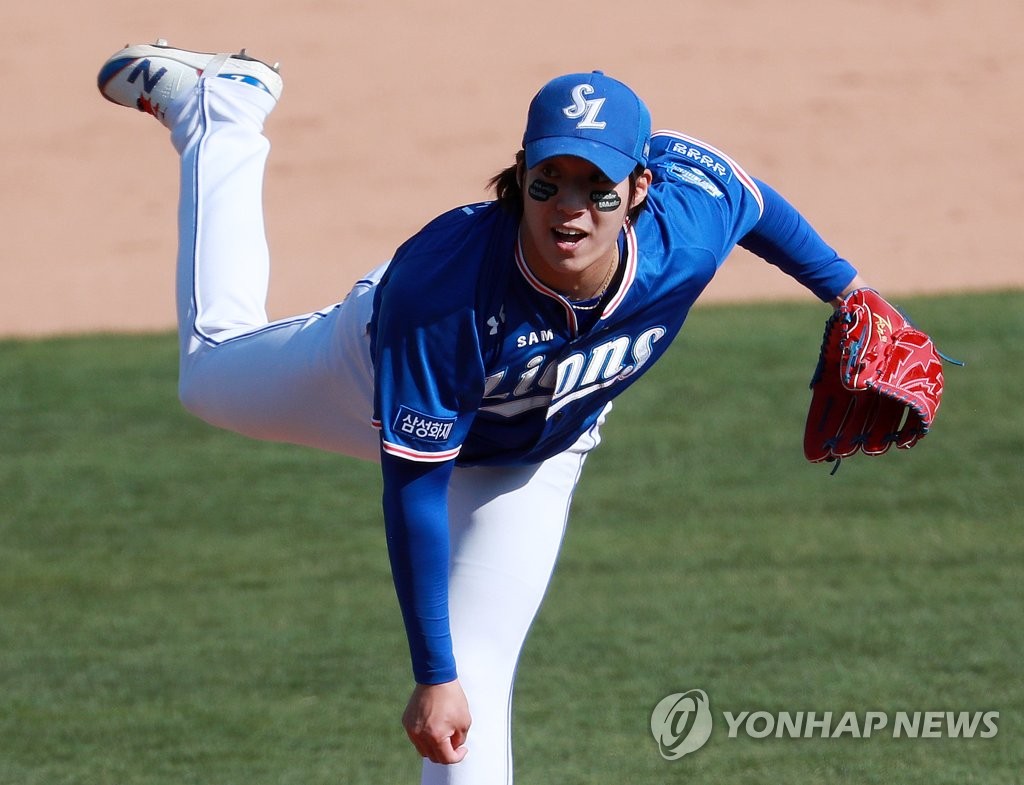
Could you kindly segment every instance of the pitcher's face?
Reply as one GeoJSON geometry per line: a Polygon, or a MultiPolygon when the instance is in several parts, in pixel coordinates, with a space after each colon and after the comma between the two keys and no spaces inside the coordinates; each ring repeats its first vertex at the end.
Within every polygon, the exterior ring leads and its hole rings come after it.
{"type": "Polygon", "coordinates": [[[612,261],[618,236],[629,210],[645,198],[650,182],[650,172],[644,172],[631,189],[629,178],[615,184],[594,164],[575,156],[557,156],[524,171],[523,189],[524,200],[521,236],[525,260],[538,278],[553,289],[569,295],[599,285],[612,261]]]}

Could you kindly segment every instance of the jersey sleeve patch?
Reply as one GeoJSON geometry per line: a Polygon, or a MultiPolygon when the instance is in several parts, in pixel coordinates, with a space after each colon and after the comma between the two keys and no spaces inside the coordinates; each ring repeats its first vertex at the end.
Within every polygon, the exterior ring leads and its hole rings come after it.
{"type": "Polygon", "coordinates": [[[675,131],[662,130],[652,135],[652,158],[662,156],[667,174],[704,190],[712,196],[717,197],[714,191],[719,184],[728,191],[734,179],[754,198],[759,214],[764,210],[763,197],[754,180],[729,156],[716,148],[697,139],[675,131]]]}
{"type": "Polygon", "coordinates": [[[703,168],[714,175],[726,185],[733,179],[733,168],[730,162],[723,156],[714,154],[705,147],[699,146],[690,140],[672,139],[667,146],[666,152],[675,157],[681,159],[692,166],[703,168]]]}
{"type": "Polygon", "coordinates": [[[699,188],[707,193],[712,197],[718,199],[724,198],[724,192],[715,184],[713,180],[696,167],[686,165],[676,162],[669,162],[664,166],[666,175],[699,188]]]}
{"type": "Polygon", "coordinates": [[[392,424],[392,432],[396,435],[401,436],[410,441],[425,444],[438,444],[446,442],[450,438],[456,418],[442,418],[425,414],[401,404],[392,424]]]}

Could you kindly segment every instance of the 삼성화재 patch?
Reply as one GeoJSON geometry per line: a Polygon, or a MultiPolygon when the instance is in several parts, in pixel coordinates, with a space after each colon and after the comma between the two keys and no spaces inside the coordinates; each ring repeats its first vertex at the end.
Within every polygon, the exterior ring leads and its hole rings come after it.
{"type": "Polygon", "coordinates": [[[393,433],[412,439],[434,443],[443,443],[449,439],[456,418],[442,418],[432,417],[402,405],[395,418],[393,426],[393,433]]]}

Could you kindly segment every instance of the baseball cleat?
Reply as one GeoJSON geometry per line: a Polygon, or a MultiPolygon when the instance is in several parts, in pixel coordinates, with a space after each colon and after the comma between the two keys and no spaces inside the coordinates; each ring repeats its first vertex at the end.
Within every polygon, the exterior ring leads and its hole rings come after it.
{"type": "Polygon", "coordinates": [[[171,47],[162,38],[154,44],[130,45],[114,54],[100,70],[97,81],[101,94],[111,102],[151,114],[165,124],[166,109],[178,98],[195,87],[201,77],[217,77],[235,80],[264,90],[276,100],[280,98],[283,86],[277,64],[272,66],[247,55],[244,49],[236,54],[219,54],[195,52],[171,47]]]}

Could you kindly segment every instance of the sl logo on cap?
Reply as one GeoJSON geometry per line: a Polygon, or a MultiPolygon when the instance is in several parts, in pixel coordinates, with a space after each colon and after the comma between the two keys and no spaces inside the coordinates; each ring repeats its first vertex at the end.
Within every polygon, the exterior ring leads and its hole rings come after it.
{"type": "Polygon", "coordinates": [[[570,119],[582,118],[576,126],[577,129],[584,129],[603,130],[606,126],[606,121],[597,121],[597,116],[604,104],[606,98],[588,99],[584,97],[594,94],[594,86],[587,84],[579,84],[572,91],[573,104],[562,109],[563,114],[570,119]]]}

